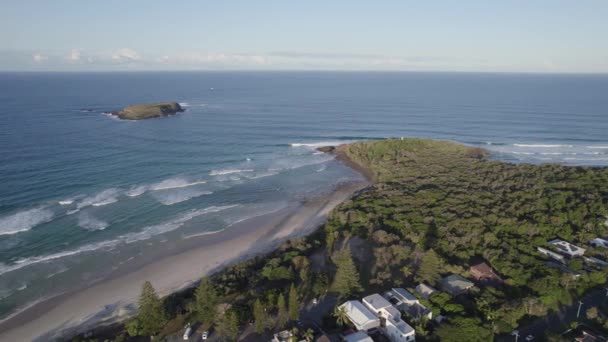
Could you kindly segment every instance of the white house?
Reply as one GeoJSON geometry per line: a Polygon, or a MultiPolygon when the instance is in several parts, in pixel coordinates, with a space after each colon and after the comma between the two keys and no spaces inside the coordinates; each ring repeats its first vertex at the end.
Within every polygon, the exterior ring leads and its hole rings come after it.
{"type": "Polygon", "coordinates": [[[416,286],[415,291],[419,294],[425,299],[429,299],[431,295],[437,292],[437,290],[430,286],[423,283],[420,283],[420,284],[416,286]]]}
{"type": "Polygon", "coordinates": [[[551,251],[542,247],[537,247],[538,252],[544,255],[562,263],[563,264],[567,263],[566,262],[565,257],[562,255],[551,251]]]}
{"type": "Polygon", "coordinates": [[[389,339],[392,342],[411,342],[415,341],[415,331],[412,327],[402,320],[400,312],[387,300],[379,294],[373,294],[363,298],[364,305],[377,315],[380,319],[380,328],[389,339]]]}
{"type": "Polygon", "coordinates": [[[379,294],[373,294],[363,298],[363,304],[378,316],[378,317],[386,319],[390,318],[393,319],[400,319],[401,315],[398,309],[397,309],[387,300],[379,294]]]}
{"type": "Polygon", "coordinates": [[[348,318],[357,330],[366,331],[376,328],[380,327],[380,321],[376,314],[372,312],[364,305],[360,301],[354,300],[346,302],[339,307],[340,309],[344,309],[348,318]]]}
{"type": "Polygon", "coordinates": [[[366,332],[362,331],[360,331],[344,336],[343,338],[345,342],[373,342],[373,340],[366,332]]]}
{"type": "Polygon", "coordinates": [[[590,239],[589,244],[595,247],[597,247],[608,248],[608,240],[607,240],[600,238],[595,238],[591,240],[590,239]]]}
{"type": "Polygon", "coordinates": [[[548,242],[552,245],[558,250],[562,253],[567,255],[571,257],[580,256],[581,256],[585,253],[586,249],[579,247],[568,242],[563,240],[557,239],[548,242]]]}
{"type": "Polygon", "coordinates": [[[412,294],[406,290],[402,288],[394,288],[385,293],[384,297],[396,307],[415,319],[419,319],[423,317],[430,319],[432,319],[432,311],[428,309],[423,305],[420,302],[417,297],[412,294]]]}

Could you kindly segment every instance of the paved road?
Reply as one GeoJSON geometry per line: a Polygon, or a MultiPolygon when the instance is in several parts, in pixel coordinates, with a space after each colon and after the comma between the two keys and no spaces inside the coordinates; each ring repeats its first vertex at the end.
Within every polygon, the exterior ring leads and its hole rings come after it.
{"type": "MultiPolygon", "coordinates": [[[[571,322],[576,320],[579,304],[577,300],[572,305],[565,307],[559,312],[553,313],[530,324],[519,329],[520,341],[525,341],[525,337],[529,335],[536,336],[535,341],[537,341],[544,335],[546,331],[552,331],[556,332],[565,331],[569,326],[571,322]]],[[[583,303],[580,310],[580,317],[584,317],[586,310],[593,306],[597,306],[608,300],[605,289],[594,290],[586,295],[581,300],[583,303]]],[[[505,342],[515,341],[515,336],[499,336],[496,341],[505,342]]]]}

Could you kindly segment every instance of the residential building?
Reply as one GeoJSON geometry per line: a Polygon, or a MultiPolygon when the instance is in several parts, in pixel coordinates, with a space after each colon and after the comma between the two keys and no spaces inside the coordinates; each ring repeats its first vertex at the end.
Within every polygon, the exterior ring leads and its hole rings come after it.
{"type": "Polygon", "coordinates": [[[566,262],[566,260],[564,256],[560,254],[549,250],[542,247],[537,247],[537,251],[543,255],[551,258],[563,264],[567,263],[566,262]]]}
{"type": "Polygon", "coordinates": [[[359,301],[355,300],[351,300],[341,305],[340,308],[345,310],[347,317],[357,330],[368,331],[372,329],[380,327],[380,321],[376,314],[372,312],[364,305],[359,301]]]}
{"type": "Polygon", "coordinates": [[[488,286],[499,285],[503,283],[503,281],[493,270],[487,263],[484,262],[477,264],[470,267],[469,272],[474,279],[480,284],[488,286]]]}
{"type": "Polygon", "coordinates": [[[400,312],[387,300],[379,294],[373,294],[363,298],[363,304],[371,311],[375,313],[378,317],[386,319],[395,319],[397,320],[401,318],[400,312]]]}
{"type": "Polygon", "coordinates": [[[586,249],[579,247],[568,242],[563,240],[557,239],[553,240],[548,242],[548,243],[555,247],[560,253],[565,254],[570,257],[582,256],[585,253],[586,249]]]}
{"type": "Polygon", "coordinates": [[[360,331],[344,336],[343,338],[345,342],[373,342],[373,340],[366,332],[362,331],[360,331]]]}
{"type": "Polygon", "coordinates": [[[454,274],[441,279],[440,283],[443,290],[449,293],[454,296],[456,296],[468,291],[468,290],[474,286],[474,284],[466,279],[458,275],[454,274]]]}
{"type": "Polygon", "coordinates": [[[421,283],[415,287],[415,291],[419,294],[425,299],[429,299],[429,298],[432,294],[437,292],[437,290],[430,286],[423,283],[421,283]]]}
{"type": "Polygon", "coordinates": [[[380,320],[380,328],[384,335],[392,342],[415,342],[415,332],[412,327],[401,319],[401,313],[387,300],[378,294],[373,294],[363,298],[363,303],[372,311],[377,314],[380,320]]]}
{"type": "Polygon", "coordinates": [[[608,248],[608,240],[606,240],[602,238],[595,238],[591,240],[590,239],[589,244],[595,247],[597,247],[608,248]]]}
{"type": "Polygon", "coordinates": [[[290,341],[292,336],[293,336],[292,332],[289,330],[285,330],[274,334],[272,339],[271,342],[288,342],[290,341]]]}
{"type": "Polygon", "coordinates": [[[590,264],[602,267],[604,267],[608,266],[608,262],[605,261],[598,258],[592,257],[583,257],[584,261],[590,264]]]}
{"type": "Polygon", "coordinates": [[[424,317],[432,320],[432,311],[428,309],[423,305],[420,302],[417,297],[412,294],[406,290],[402,288],[394,288],[385,293],[384,297],[398,309],[404,312],[414,319],[420,319],[424,317]]]}

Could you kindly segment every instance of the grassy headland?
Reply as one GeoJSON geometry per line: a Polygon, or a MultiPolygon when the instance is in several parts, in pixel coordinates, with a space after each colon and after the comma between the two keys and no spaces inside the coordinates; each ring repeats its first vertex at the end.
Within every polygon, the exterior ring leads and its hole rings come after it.
{"type": "MultiPolygon", "coordinates": [[[[445,315],[449,319],[440,325],[426,321],[407,321],[415,328],[418,341],[487,341],[569,304],[588,290],[606,283],[607,270],[583,265],[581,258],[569,260],[567,267],[581,275],[576,277],[559,269],[548,267],[535,248],[547,246],[547,240],[560,238],[584,247],[593,238],[606,235],[605,217],[608,213],[608,168],[572,167],[551,164],[543,165],[512,164],[490,160],[486,151],[449,142],[419,139],[391,140],[363,142],[340,146],[336,152],[367,171],[374,181],[373,186],[337,207],[322,228],[308,237],[287,242],[270,255],[247,261],[220,272],[201,285],[202,289],[177,294],[165,300],[165,307],[171,319],[169,324],[156,327],[163,335],[178,329],[187,321],[203,316],[204,326],[214,325],[225,340],[235,339],[234,326],[244,327],[253,317],[258,335],[290,326],[294,310],[286,317],[285,298],[290,298],[290,307],[309,303],[313,298],[339,296],[341,301],[397,287],[411,289],[422,281],[438,288],[438,278],[452,273],[470,278],[467,267],[484,260],[504,279],[504,285],[496,287],[478,286],[465,295],[454,297],[442,292],[421,301],[437,315],[445,315]],[[230,304],[230,309],[208,316],[208,302],[230,304]]],[[[605,307],[598,302],[595,313],[587,313],[580,318],[599,329],[606,323],[605,307]]],[[[324,331],[338,332],[341,319],[329,309],[322,313],[324,331]]],[[[607,250],[588,247],[586,254],[607,260],[607,250]]]]}

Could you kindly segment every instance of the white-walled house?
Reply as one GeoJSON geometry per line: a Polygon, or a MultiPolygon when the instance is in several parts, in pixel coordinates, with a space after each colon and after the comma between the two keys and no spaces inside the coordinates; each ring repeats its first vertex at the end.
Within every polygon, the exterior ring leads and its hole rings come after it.
{"type": "Polygon", "coordinates": [[[383,331],[384,335],[388,337],[391,342],[415,342],[415,330],[408,324],[402,320],[400,312],[387,300],[379,294],[373,294],[363,298],[363,304],[378,316],[380,320],[380,329],[383,331]]]}
{"type": "Polygon", "coordinates": [[[342,304],[339,308],[344,310],[348,318],[358,331],[368,331],[372,329],[380,327],[380,321],[376,314],[372,312],[364,305],[359,301],[355,300],[351,300],[342,304]]]}

